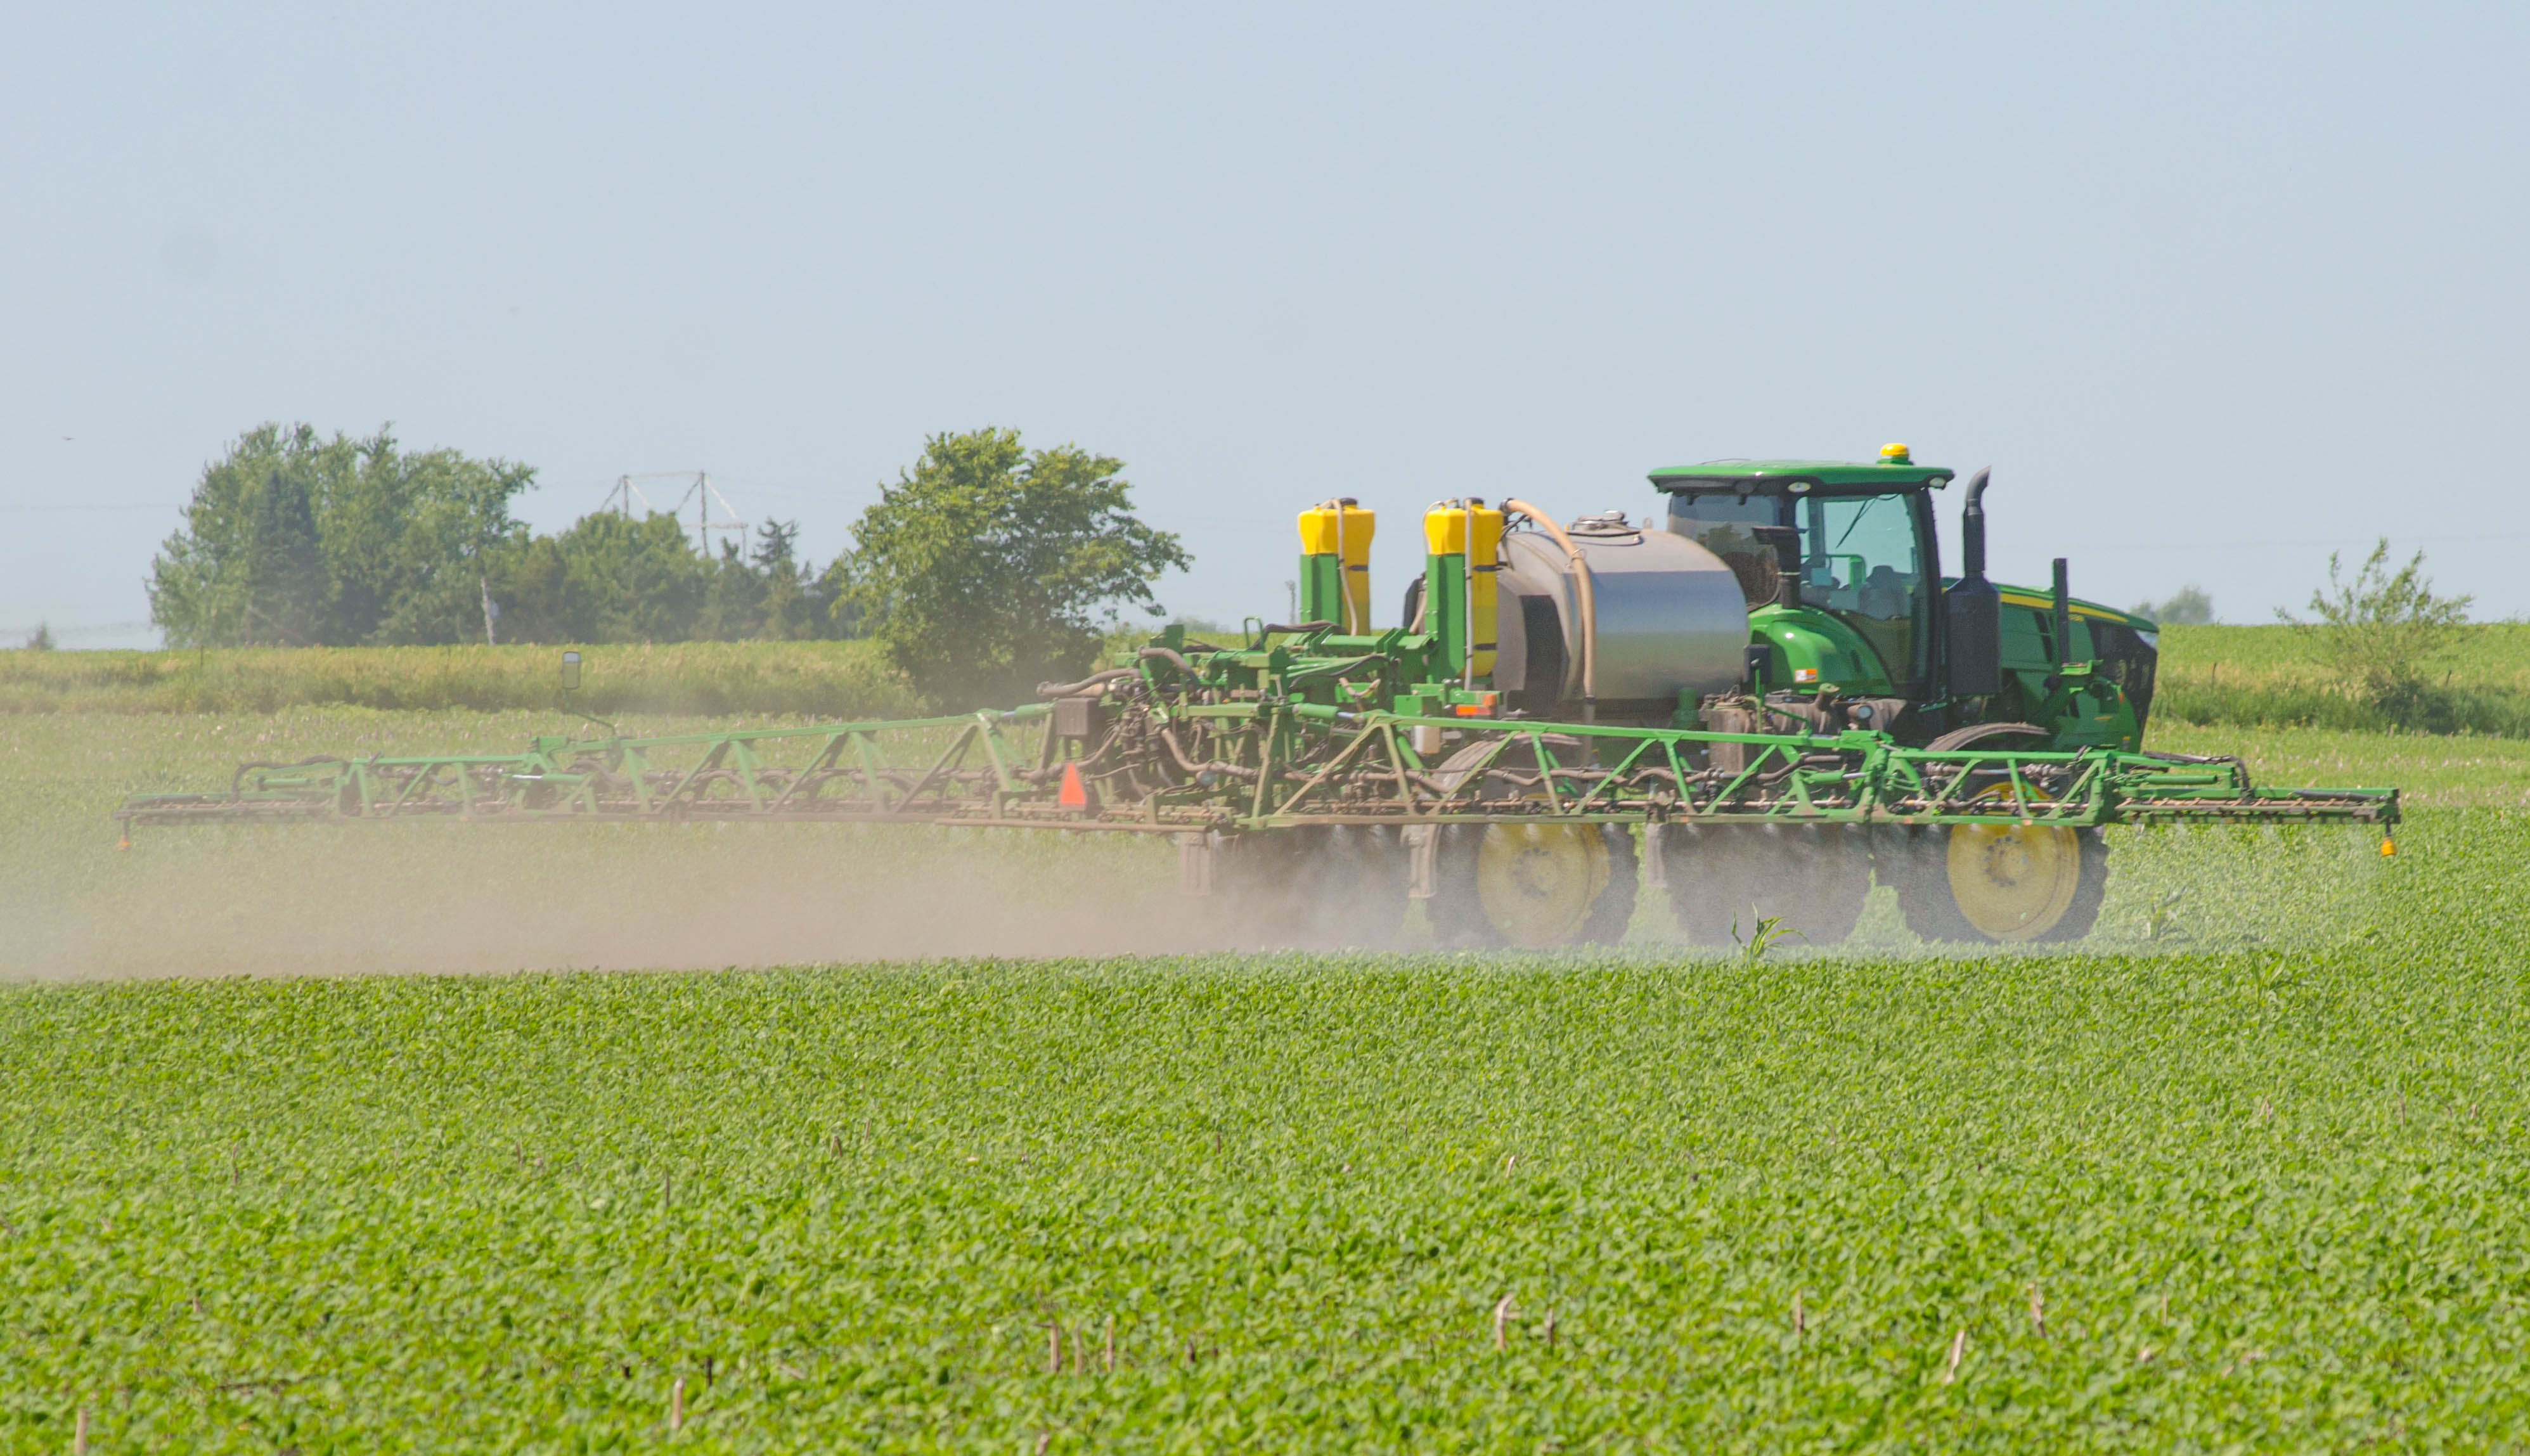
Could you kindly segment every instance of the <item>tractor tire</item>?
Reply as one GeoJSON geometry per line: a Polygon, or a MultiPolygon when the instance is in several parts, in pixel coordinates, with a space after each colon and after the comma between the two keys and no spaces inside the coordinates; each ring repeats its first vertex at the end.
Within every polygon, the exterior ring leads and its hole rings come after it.
{"type": "MultiPolygon", "coordinates": [[[[1633,912],[1639,881],[1638,860],[1630,828],[1621,825],[1512,821],[1488,825],[1442,826],[1434,849],[1434,896],[1426,902],[1427,920],[1443,945],[1547,948],[1577,944],[1614,944],[1621,941],[1633,912]]],[[[1435,777],[1454,785],[1492,754],[1489,744],[1473,741],[1440,764],[1435,777]]],[[[1537,769],[1534,749],[1516,742],[1492,759],[1495,766],[1516,775],[1537,769]]],[[[1498,782],[1480,790],[1478,799],[1497,802],[1540,796],[1535,788],[1498,782]]],[[[1548,734],[1550,750],[1579,748],[1576,740],[1548,734]]]]}
{"type": "Polygon", "coordinates": [[[1407,909],[1409,862],[1394,829],[1384,826],[1311,826],[1239,835],[1223,845],[1214,888],[1226,940],[1236,948],[1383,948],[1395,943],[1407,909]]]}
{"type": "Polygon", "coordinates": [[[1882,881],[1895,889],[1902,917],[1910,930],[1927,942],[1980,944],[2058,944],[2080,940],[2093,929],[2105,897],[2109,847],[2100,830],[2063,827],[1960,825],[1898,829],[1881,832],[1875,857],[1882,881]]]}
{"type": "Polygon", "coordinates": [[[1690,944],[1725,947],[1746,942],[1763,918],[1780,917],[1782,928],[1807,944],[1825,946],[1842,943],[1854,931],[1870,890],[1872,860],[1863,834],[1854,826],[1811,824],[1714,825],[1674,825],[1664,831],[1665,868],[1677,924],[1690,944]]]}
{"type": "Polygon", "coordinates": [[[1571,944],[1620,944],[1635,909],[1639,878],[1638,859],[1630,828],[1615,824],[1515,823],[1445,826],[1435,849],[1435,894],[1425,905],[1436,939],[1444,945],[1543,949],[1571,944]]]}

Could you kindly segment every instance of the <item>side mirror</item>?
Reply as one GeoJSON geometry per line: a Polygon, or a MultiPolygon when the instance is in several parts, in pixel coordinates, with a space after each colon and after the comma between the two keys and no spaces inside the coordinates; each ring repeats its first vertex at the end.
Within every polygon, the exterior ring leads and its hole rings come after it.
{"type": "Polygon", "coordinates": [[[561,676],[562,689],[566,692],[577,690],[581,683],[581,654],[573,649],[562,654],[561,676]]]}

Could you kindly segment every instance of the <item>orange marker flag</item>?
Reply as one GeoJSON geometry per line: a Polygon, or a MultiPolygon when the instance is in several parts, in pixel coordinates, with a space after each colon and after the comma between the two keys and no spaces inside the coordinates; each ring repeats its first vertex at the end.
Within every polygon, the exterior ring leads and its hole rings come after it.
{"type": "Polygon", "coordinates": [[[1058,806],[1065,809],[1087,809],[1088,797],[1075,761],[1066,761],[1058,799],[1058,806]]]}

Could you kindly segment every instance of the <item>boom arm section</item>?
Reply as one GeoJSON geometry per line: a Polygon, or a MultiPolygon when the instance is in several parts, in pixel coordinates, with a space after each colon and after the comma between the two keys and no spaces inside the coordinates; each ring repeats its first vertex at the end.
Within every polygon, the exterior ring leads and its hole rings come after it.
{"type": "Polygon", "coordinates": [[[1152,833],[1264,831],[1304,825],[1524,822],[2096,825],[2186,821],[2394,823],[2399,809],[2394,788],[2261,788],[2238,759],[2107,750],[1914,749],[1872,730],[1784,735],[1436,716],[1370,707],[1395,690],[1394,637],[1329,640],[1317,652],[1145,649],[1131,667],[1069,686],[1055,702],[957,717],[643,737],[538,738],[521,755],[312,760],[243,765],[226,792],[138,795],[116,812],[125,824],[452,818],[483,823],[721,820],[887,822],[1152,833]]]}

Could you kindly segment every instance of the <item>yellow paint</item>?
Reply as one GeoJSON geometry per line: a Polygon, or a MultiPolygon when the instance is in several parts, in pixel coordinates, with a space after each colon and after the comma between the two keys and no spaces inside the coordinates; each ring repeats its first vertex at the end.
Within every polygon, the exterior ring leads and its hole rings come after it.
{"type": "Polygon", "coordinates": [[[1473,503],[1441,503],[1428,510],[1424,521],[1428,550],[1435,556],[1468,555],[1469,585],[1467,606],[1469,630],[1473,639],[1471,674],[1481,678],[1492,674],[1496,660],[1494,636],[1498,620],[1496,577],[1505,518],[1500,510],[1473,503]],[[1467,552],[1471,530],[1473,551],[1467,552]]]}
{"type": "MultiPolygon", "coordinates": [[[[2053,611],[2053,597],[2035,596],[2007,592],[2000,597],[2005,605],[2053,611]]],[[[2069,606],[2070,615],[2097,620],[2116,622],[2124,620],[2124,615],[2076,603],[2069,606]]]]}
{"type": "MultiPolygon", "coordinates": [[[[1955,825],[1951,830],[1947,850],[1947,878],[1955,903],[1963,917],[1981,933],[2000,942],[2025,942],[2044,936],[2061,922],[2073,901],[2081,875],[2078,831],[2061,826],[2038,826],[2025,821],[2011,825],[1955,825]]],[[[2009,785],[1999,785],[1976,797],[1982,800],[2010,797],[2009,785]]]]}
{"type": "Polygon", "coordinates": [[[1455,502],[1437,504],[1428,510],[1424,520],[1428,550],[1435,555],[1457,555],[1464,550],[1465,534],[1472,519],[1479,564],[1490,564],[1497,560],[1504,527],[1503,512],[1477,503],[1471,511],[1455,502]]]}
{"type": "Polygon", "coordinates": [[[1346,619],[1341,628],[1348,633],[1367,632],[1370,620],[1370,596],[1369,556],[1376,525],[1376,512],[1358,506],[1334,500],[1298,513],[1298,526],[1304,556],[1337,556],[1342,575],[1346,619]]]}
{"type": "Polygon", "coordinates": [[[1342,555],[1348,563],[1367,561],[1376,518],[1374,511],[1354,505],[1330,502],[1299,512],[1298,521],[1304,555],[1342,555]]]}

